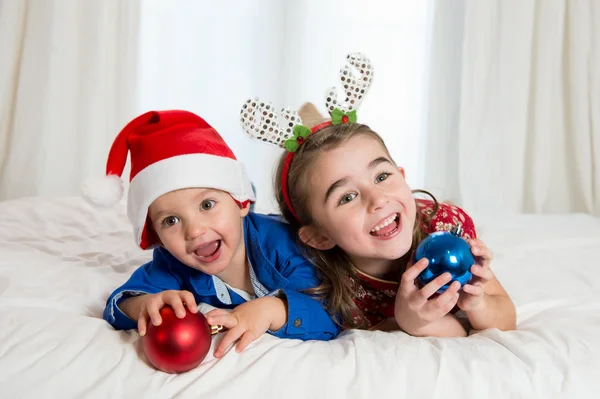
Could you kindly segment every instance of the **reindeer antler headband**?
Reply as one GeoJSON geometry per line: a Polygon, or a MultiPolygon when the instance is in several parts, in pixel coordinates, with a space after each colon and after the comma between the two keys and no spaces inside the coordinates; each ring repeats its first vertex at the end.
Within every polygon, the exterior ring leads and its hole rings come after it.
{"type": "Polygon", "coordinates": [[[288,184],[288,172],[295,153],[298,149],[310,135],[328,126],[346,123],[356,123],[357,119],[356,112],[369,89],[373,78],[373,69],[370,61],[363,53],[349,53],[346,58],[346,64],[340,69],[339,79],[346,97],[342,102],[338,97],[338,87],[332,87],[327,91],[325,105],[331,117],[330,121],[323,122],[311,128],[303,125],[301,118],[297,111],[288,107],[281,110],[279,115],[274,107],[271,103],[252,98],[245,103],[241,110],[241,126],[250,138],[278,146],[284,148],[288,151],[283,168],[281,179],[284,200],[289,210],[298,221],[298,218],[289,198],[288,184]],[[284,124],[280,123],[279,116],[283,118],[284,124]]]}

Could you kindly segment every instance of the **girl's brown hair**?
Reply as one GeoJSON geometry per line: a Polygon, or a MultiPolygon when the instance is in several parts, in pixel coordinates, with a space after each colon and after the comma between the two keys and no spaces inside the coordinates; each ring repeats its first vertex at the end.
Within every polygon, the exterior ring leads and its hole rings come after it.
{"type": "MultiPolygon", "coordinates": [[[[321,154],[335,148],[360,135],[368,136],[380,143],[388,155],[392,159],[381,137],[366,125],[355,123],[328,126],[309,136],[295,153],[288,171],[289,198],[298,218],[297,220],[287,207],[283,196],[281,180],[286,154],[285,152],[279,160],[275,178],[275,193],[281,214],[297,234],[302,226],[316,225],[308,208],[310,193],[308,180],[317,159],[321,154]]],[[[298,240],[300,246],[319,271],[321,284],[307,292],[324,300],[329,311],[341,318],[343,323],[350,327],[359,328],[364,326],[355,322],[359,313],[354,301],[356,289],[355,284],[355,268],[347,254],[338,246],[326,251],[316,249],[298,240]]],[[[424,217],[417,207],[416,218],[413,233],[412,249],[400,260],[404,266],[408,262],[408,258],[417,245],[427,236],[422,227],[424,217]]],[[[312,104],[305,104],[299,112],[304,124],[309,127],[316,125],[324,120],[312,104]]],[[[431,194],[423,190],[413,190],[413,194],[419,192],[429,195],[435,202],[434,212],[426,218],[430,219],[437,211],[438,203],[431,194]]]]}

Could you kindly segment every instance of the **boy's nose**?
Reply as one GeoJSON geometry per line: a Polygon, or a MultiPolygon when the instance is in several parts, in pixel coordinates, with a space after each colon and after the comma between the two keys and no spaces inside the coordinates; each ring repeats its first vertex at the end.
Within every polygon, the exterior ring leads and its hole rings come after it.
{"type": "Polygon", "coordinates": [[[190,223],[186,226],[185,233],[185,239],[188,240],[192,240],[206,233],[207,229],[205,226],[199,223],[190,223]]]}

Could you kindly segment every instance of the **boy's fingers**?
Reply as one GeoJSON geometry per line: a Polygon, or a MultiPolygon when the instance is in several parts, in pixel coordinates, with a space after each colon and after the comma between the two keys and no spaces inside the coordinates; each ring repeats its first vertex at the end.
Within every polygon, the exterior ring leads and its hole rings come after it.
{"type": "Polygon", "coordinates": [[[146,310],[151,321],[153,325],[157,326],[161,324],[162,322],[162,318],[160,315],[158,306],[152,303],[151,303],[147,306],[146,310]]]}
{"type": "Polygon", "coordinates": [[[214,358],[219,358],[223,356],[228,347],[234,343],[241,336],[244,331],[240,328],[229,329],[225,335],[217,348],[214,353],[214,358]]]}
{"type": "Polygon", "coordinates": [[[184,318],[186,315],[186,311],[182,301],[180,297],[178,296],[174,296],[176,297],[170,297],[167,301],[168,304],[172,307],[174,311],[176,316],[179,318],[184,318]]]}
{"type": "Polygon", "coordinates": [[[222,326],[227,329],[231,329],[237,326],[238,322],[237,318],[229,313],[220,314],[207,316],[207,320],[209,324],[214,326],[218,325],[222,326]]]}
{"type": "Polygon", "coordinates": [[[188,291],[182,291],[181,294],[181,298],[191,313],[195,313],[194,314],[198,312],[198,308],[194,297],[192,293],[188,291]]]}
{"type": "Polygon", "coordinates": [[[138,333],[142,336],[146,335],[147,319],[147,313],[143,309],[138,318],[138,333]]]}
{"type": "Polygon", "coordinates": [[[253,332],[249,330],[242,335],[242,336],[240,340],[236,346],[236,352],[239,353],[246,349],[247,346],[251,343],[257,338],[253,332]]]}

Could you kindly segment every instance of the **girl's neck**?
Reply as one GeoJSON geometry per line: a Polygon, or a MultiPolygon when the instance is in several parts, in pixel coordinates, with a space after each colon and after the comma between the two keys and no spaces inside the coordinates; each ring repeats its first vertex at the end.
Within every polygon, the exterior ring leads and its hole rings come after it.
{"type": "Polygon", "coordinates": [[[405,263],[402,261],[404,258],[392,260],[384,259],[368,259],[364,258],[360,259],[351,259],[355,267],[362,272],[368,275],[379,279],[391,281],[399,281],[401,275],[405,268],[405,263]]]}

